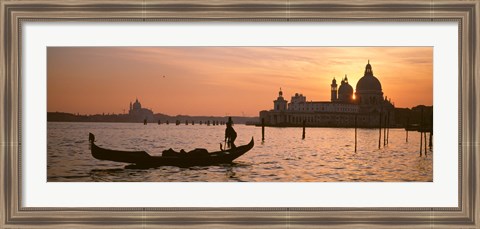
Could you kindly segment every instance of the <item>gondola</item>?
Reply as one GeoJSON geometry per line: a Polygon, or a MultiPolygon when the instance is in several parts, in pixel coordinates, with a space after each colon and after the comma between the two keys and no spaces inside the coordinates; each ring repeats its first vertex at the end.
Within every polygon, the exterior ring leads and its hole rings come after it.
{"type": "Polygon", "coordinates": [[[105,160],[117,162],[122,162],[132,164],[134,168],[150,168],[164,166],[191,167],[192,166],[203,166],[232,163],[232,161],[241,156],[253,148],[254,144],[253,136],[248,144],[229,149],[208,153],[209,152],[201,153],[190,153],[182,154],[178,153],[173,155],[172,154],[159,156],[152,156],[144,151],[124,151],[107,149],[100,147],[95,144],[95,136],[90,132],[89,139],[91,152],[93,157],[100,160],[105,160]]]}

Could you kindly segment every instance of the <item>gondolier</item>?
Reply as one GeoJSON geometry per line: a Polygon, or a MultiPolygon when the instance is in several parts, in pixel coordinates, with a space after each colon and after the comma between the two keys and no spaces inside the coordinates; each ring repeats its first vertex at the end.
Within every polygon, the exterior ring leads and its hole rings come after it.
{"type": "Polygon", "coordinates": [[[225,140],[227,144],[227,146],[231,148],[235,148],[236,147],[234,143],[235,140],[237,136],[237,134],[233,128],[233,122],[231,117],[229,117],[227,122],[226,125],[225,136],[225,140]]]}

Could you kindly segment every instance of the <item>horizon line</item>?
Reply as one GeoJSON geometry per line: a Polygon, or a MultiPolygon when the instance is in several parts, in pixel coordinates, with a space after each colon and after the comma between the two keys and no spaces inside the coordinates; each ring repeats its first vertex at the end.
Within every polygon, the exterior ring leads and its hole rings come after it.
{"type": "MultiPolygon", "coordinates": [[[[192,116],[219,117],[258,117],[261,115],[251,116],[238,114],[240,115],[207,115],[203,114],[201,115],[183,114],[179,114],[173,115],[162,113],[153,113],[153,115],[157,115],[176,116],[192,116]]],[[[80,112],[76,112],[58,111],[47,111],[47,113],[64,113],[76,115],[106,115],[104,114],[111,115],[130,115],[127,113],[121,113],[105,112],[94,114],[80,114],[80,112]]],[[[429,105],[419,104],[418,105],[411,107],[395,107],[395,109],[412,109],[416,107],[422,106],[429,107],[433,107],[433,105],[429,105]]],[[[266,109],[264,110],[260,110],[263,111],[268,111],[273,109],[266,109]]]]}

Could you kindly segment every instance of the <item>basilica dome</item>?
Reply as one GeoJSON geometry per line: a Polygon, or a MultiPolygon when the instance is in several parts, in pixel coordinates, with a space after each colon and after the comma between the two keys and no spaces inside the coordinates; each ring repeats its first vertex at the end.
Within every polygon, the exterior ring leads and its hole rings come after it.
{"type": "Polygon", "coordinates": [[[350,102],[353,98],[353,92],[354,94],[353,87],[348,83],[348,79],[346,75],[344,79],[342,79],[341,84],[338,90],[338,99],[339,101],[350,102]]]}
{"type": "Polygon", "coordinates": [[[141,105],[139,101],[138,102],[138,97],[135,102],[135,104],[134,102],[132,108],[136,110],[137,110],[141,109],[141,105]]]}
{"type": "Polygon", "coordinates": [[[380,82],[373,74],[372,68],[369,62],[366,66],[365,73],[363,77],[357,82],[356,89],[357,92],[368,91],[374,91],[381,92],[382,90],[381,84],[380,82]]]}
{"type": "Polygon", "coordinates": [[[353,95],[353,88],[350,84],[346,83],[342,83],[339,88],[338,90],[338,94],[347,95],[347,94],[349,95],[353,95]]]}

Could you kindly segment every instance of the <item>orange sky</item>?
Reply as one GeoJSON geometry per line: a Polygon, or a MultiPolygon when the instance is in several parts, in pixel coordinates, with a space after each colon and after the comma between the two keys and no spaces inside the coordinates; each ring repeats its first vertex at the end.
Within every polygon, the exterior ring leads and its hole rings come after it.
{"type": "Polygon", "coordinates": [[[375,76],[380,80],[384,94],[393,100],[396,107],[412,107],[420,104],[433,105],[433,47],[427,47],[48,47],[47,52],[47,110],[83,114],[116,113],[128,112],[129,103],[138,97],[143,107],[152,109],[155,113],[193,115],[233,115],[258,116],[259,111],[272,109],[280,86],[287,100],[296,92],[305,94],[308,101],[330,101],[330,81],[336,76],[337,83],[347,74],[350,83],[354,89],[359,78],[363,76],[365,66],[369,58],[375,76]]]}

